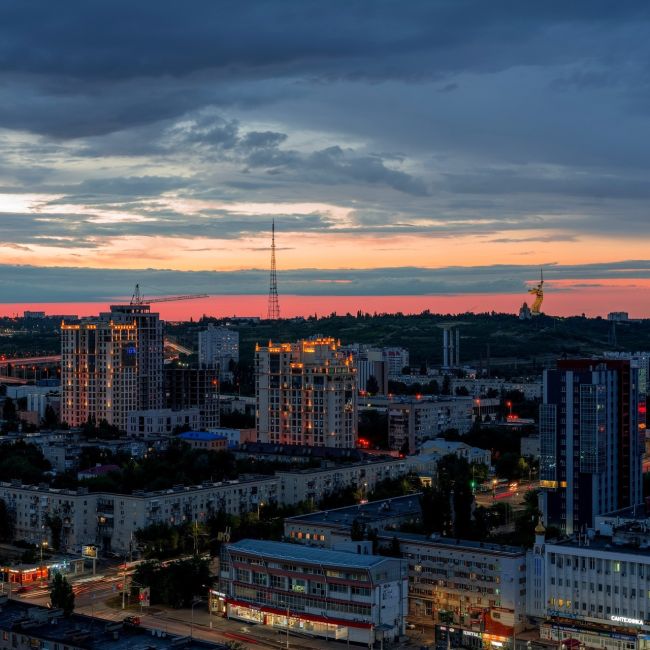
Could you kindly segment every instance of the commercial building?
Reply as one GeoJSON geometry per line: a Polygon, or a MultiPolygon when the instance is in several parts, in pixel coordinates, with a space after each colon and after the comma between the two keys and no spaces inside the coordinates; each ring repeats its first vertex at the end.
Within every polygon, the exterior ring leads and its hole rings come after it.
{"type": "Polygon", "coordinates": [[[357,463],[342,464],[338,466],[287,471],[277,471],[276,475],[280,480],[279,503],[287,505],[307,501],[317,503],[325,496],[352,486],[358,490],[360,500],[364,499],[368,493],[374,489],[377,483],[383,480],[398,478],[408,473],[408,468],[403,459],[388,458],[384,460],[370,460],[357,463]]]}
{"type": "Polygon", "coordinates": [[[379,546],[387,547],[397,541],[403,558],[408,562],[408,621],[419,626],[435,627],[436,642],[446,646],[448,635],[450,647],[484,648],[500,648],[511,644],[513,635],[525,627],[526,579],[526,556],[524,548],[471,541],[404,533],[399,530],[406,524],[418,524],[422,515],[418,494],[360,505],[297,516],[285,519],[285,538],[304,545],[321,548],[341,548],[351,543],[353,526],[375,532],[379,546]]]}
{"type": "Polygon", "coordinates": [[[222,546],[220,586],[224,594],[227,617],[296,631],[303,634],[372,646],[377,641],[394,641],[404,634],[407,602],[407,584],[406,563],[399,559],[306,547],[294,544],[250,539],[222,546]]]}
{"type": "Polygon", "coordinates": [[[357,446],[357,382],[356,371],[351,356],[342,351],[340,343],[332,338],[318,338],[296,342],[257,346],[255,355],[258,441],[264,442],[345,448],[357,446]]]}
{"type": "Polygon", "coordinates": [[[205,428],[200,409],[197,407],[178,410],[168,408],[133,411],[128,414],[126,433],[131,437],[142,438],[152,435],[172,435],[177,428],[188,428],[192,430],[200,430],[205,428]]]}
{"type": "Polygon", "coordinates": [[[646,650],[650,645],[650,538],[647,514],[636,516],[633,509],[596,517],[596,527],[586,533],[559,540],[546,540],[543,526],[538,526],[534,549],[528,553],[528,593],[527,612],[541,620],[540,633],[542,637],[566,644],[608,650],[646,650]]]}
{"type": "Polygon", "coordinates": [[[199,409],[201,428],[209,429],[220,426],[219,374],[216,368],[167,367],[165,371],[165,391],[167,407],[175,411],[183,411],[189,409],[199,409]]]}
{"type": "Polygon", "coordinates": [[[435,625],[437,642],[446,643],[448,635],[450,647],[485,648],[499,648],[512,644],[513,635],[525,627],[526,557],[523,548],[472,541],[398,533],[397,537],[403,557],[408,561],[409,581],[409,615],[412,622],[428,625],[435,625]]]}
{"type": "Polygon", "coordinates": [[[239,332],[228,327],[218,326],[209,323],[207,329],[198,332],[198,349],[199,365],[203,367],[215,368],[219,370],[220,380],[225,380],[231,376],[229,369],[230,361],[239,362],[239,332]]]}
{"type": "Polygon", "coordinates": [[[546,524],[558,525],[564,533],[571,534],[594,524],[594,516],[642,503],[642,433],[639,428],[639,370],[632,361],[613,359],[578,359],[557,361],[557,369],[544,371],[544,396],[540,411],[540,485],[542,489],[542,505],[546,524]]]}
{"type": "Polygon", "coordinates": [[[163,404],[163,341],[162,324],[158,314],[150,312],[149,305],[112,305],[109,312],[100,314],[97,318],[85,319],[78,323],[61,323],[62,346],[61,377],[62,402],[61,419],[72,426],[80,426],[92,418],[97,422],[103,420],[126,431],[128,413],[136,410],[161,408],[163,404]]]}

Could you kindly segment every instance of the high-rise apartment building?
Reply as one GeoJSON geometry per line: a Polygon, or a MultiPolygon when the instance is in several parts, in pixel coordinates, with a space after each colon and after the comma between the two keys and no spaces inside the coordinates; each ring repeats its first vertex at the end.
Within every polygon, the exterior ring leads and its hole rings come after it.
{"type": "Polygon", "coordinates": [[[224,380],[229,372],[229,364],[231,360],[237,362],[239,361],[239,332],[227,327],[217,326],[209,324],[206,330],[200,331],[198,335],[198,345],[199,365],[203,367],[214,368],[219,368],[220,379],[224,380]]]}
{"type": "Polygon", "coordinates": [[[126,429],[128,412],[135,410],[161,408],[163,404],[163,341],[162,324],[157,313],[151,313],[148,305],[111,305],[111,311],[100,314],[97,318],[85,319],[78,323],[62,323],[62,371],[61,375],[62,393],[61,419],[71,426],[81,426],[91,418],[98,422],[103,420],[122,429],[126,429]]]}
{"type": "Polygon", "coordinates": [[[577,359],[559,361],[555,370],[547,370],[544,374],[543,403],[540,407],[540,485],[542,489],[542,505],[546,523],[556,525],[569,535],[594,525],[594,516],[642,503],[642,432],[639,427],[639,373],[635,363],[629,360],[609,359],[577,359]]]}
{"type": "Polygon", "coordinates": [[[219,393],[219,381],[218,368],[168,367],[165,371],[165,391],[167,407],[175,411],[195,408],[199,410],[201,426],[206,429],[220,426],[219,393]]]}
{"type": "Polygon", "coordinates": [[[270,342],[268,346],[256,346],[256,371],[257,427],[258,441],[265,442],[346,448],[355,447],[357,440],[357,385],[356,370],[351,356],[343,351],[339,342],[332,338],[319,338],[295,343],[274,344],[270,342]]]}

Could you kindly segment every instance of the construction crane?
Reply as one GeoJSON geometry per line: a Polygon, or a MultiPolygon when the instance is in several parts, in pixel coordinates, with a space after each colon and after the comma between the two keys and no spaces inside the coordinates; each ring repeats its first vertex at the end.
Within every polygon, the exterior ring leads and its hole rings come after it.
{"type": "Polygon", "coordinates": [[[130,302],[131,305],[142,305],[154,303],[158,303],[176,301],[196,299],[209,297],[209,294],[194,294],[171,296],[149,299],[145,300],[140,290],[139,284],[135,284],[135,289],[130,302]]]}
{"type": "Polygon", "coordinates": [[[544,295],[543,286],[544,282],[543,275],[543,269],[540,269],[540,280],[539,284],[535,287],[529,288],[527,292],[535,296],[535,299],[531,307],[531,312],[532,316],[539,316],[541,313],[541,306],[543,302],[544,295]]]}

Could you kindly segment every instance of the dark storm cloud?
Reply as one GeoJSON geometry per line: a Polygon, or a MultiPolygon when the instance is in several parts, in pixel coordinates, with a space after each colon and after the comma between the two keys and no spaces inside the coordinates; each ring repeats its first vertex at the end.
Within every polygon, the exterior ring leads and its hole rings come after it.
{"type": "MultiPolygon", "coordinates": [[[[505,0],[487,3],[473,0],[392,2],[297,0],[285,3],[274,0],[250,2],[203,0],[181,3],[168,0],[92,2],[77,0],[61,5],[45,0],[9,0],[0,5],[0,67],[11,104],[0,108],[0,116],[5,125],[62,136],[86,136],[171,117],[205,104],[228,105],[271,100],[279,91],[278,86],[252,91],[241,83],[278,79],[303,79],[326,84],[334,80],[368,81],[442,78],[464,72],[492,73],[518,65],[536,66],[625,56],[604,46],[599,54],[592,49],[600,34],[614,32],[622,26],[642,24],[648,17],[648,6],[641,2],[608,3],[599,1],[526,3],[505,0]]],[[[452,81],[441,87],[453,90],[452,81]]]]}
{"type": "MultiPolygon", "coordinates": [[[[125,299],[125,289],[139,282],[149,296],[187,293],[187,287],[192,287],[192,291],[225,295],[254,295],[264,293],[268,286],[268,271],[255,269],[235,272],[188,272],[148,269],[140,270],[82,269],[0,265],[0,302],[91,300],[106,300],[125,299]]],[[[304,295],[444,295],[468,293],[523,293],[528,283],[537,282],[540,268],[527,265],[495,265],[478,267],[450,267],[435,269],[410,267],[394,268],[325,270],[317,269],[300,269],[280,272],[278,280],[285,294],[304,295]]],[[[613,264],[574,265],[545,265],[544,270],[547,283],[560,280],[588,280],[628,278],[633,285],[634,279],[650,279],[650,261],[627,261],[613,264]]],[[[561,291],[562,287],[554,287],[552,291],[561,291]]]]}
{"type": "Polygon", "coordinates": [[[473,0],[368,1],[356,0],[229,1],[115,0],[71,0],[63,4],[44,0],[7,0],[0,5],[0,185],[8,192],[38,192],[64,195],[51,205],[70,205],[70,214],[0,214],[0,239],[16,249],[40,243],[64,247],[97,247],[119,236],[211,237],[230,240],[267,231],[270,216],[242,217],[222,209],[182,215],[156,199],[162,195],[227,202],[327,203],[355,210],[344,224],[327,214],[276,216],[283,232],[395,235],[404,234],[435,239],[472,234],[489,243],[579,242],[584,234],[615,236],[647,233],[650,165],[650,81],[650,6],[646,2],[473,0]],[[101,211],[112,210],[132,218],[118,223],[101,218],[101,211]]]}

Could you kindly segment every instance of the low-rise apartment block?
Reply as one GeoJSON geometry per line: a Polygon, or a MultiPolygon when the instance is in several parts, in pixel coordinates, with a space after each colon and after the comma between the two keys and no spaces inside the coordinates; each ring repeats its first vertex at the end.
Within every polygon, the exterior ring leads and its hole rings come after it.
{"type": "Polygon", "coordinates": [[[318,503],[324,496],[353,485],[358,488],[361,500],[374,489],[377,483],[386,479],[395,479],[408,473],[408,468],[403,459],[390,458],[384,460],[345,464],[329,467],[287,471],[277,471],[276,475],[280,482],[279,502],[284,505],[307,501],[318,503]]]}
{"type": "Polygon", "coordinates": [[[166,490],[120,494],[100,492],[90,494],[86,487],[75,490],[54,489],[46,487],[23,485],[18,482],[0,482],[0,497],[5,503],[14,523],[14,538],[38,544],[45,540],[53,547],[60,546],[61,550],[77,553],[82,545],[96,544],[104,551],[123,552],[129,549],[129,544],[135,531],[155,523],[181,524],[185,522],[204,521],[220,510],[235,516],[258,509],[259,504],[277,501],[278,478],[269,475],[192,486],[180,486],[166,490]],[[60,540],[53,540],[53,521],[60,521],[60,540]]]}

